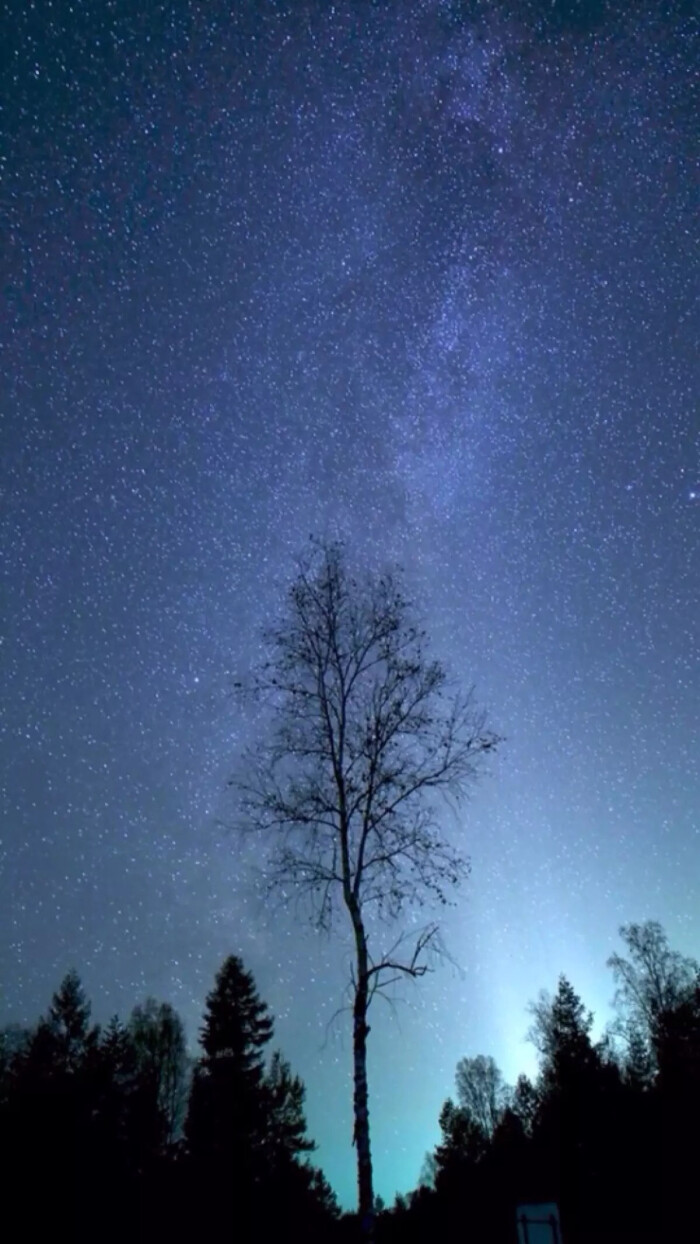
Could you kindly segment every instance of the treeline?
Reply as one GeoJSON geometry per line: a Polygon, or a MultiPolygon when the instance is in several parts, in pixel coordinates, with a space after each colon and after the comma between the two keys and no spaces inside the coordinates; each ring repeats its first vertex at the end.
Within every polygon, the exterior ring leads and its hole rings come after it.
{"type": "Polygon", "coordinates": [[[600,1041],[591,1039],[593,1019],[569,981],[562,975],[553,998],[543,993],[531,1008],[531,1036],[539,1055],[539,1073],[534,1082],[522,1075],[513,1089],[505,1086],[494,1059],[482,1056],[460,1060],[456,1075],[456,1099],[445,1101],[440,1118],[442,1141],[426,1162],[425,1185],[380,1217],[378,1233],[384,1241],[488,1241],[492,1244],[514,1244],[517,1204],[555,1200],[560,1208],[564,1244],[643,1244],[700,1239],[700,1212],[697,1183],[700,1166],[700,970],[697,963],[671,950],[660,924],[649,922],[620,929],[627,953],[609,960],[616,984],[615,1021],[600,1041]]]}
{"type": "MultiPolygon", "coordinates": [[[[135,1008],[128,1021],[95,1026],[78,975],[67,974],[47,1013],[30,1032],[9,1027],[0,1036],[0,1138],[5,1222],[19,1221],[28,1240],[56,1230],[70,1240],[264,1240],[351,1241],[361,1235],[353,1215],[340,1216],[332,1191],[311,1160],[313,1150],[304,1115],[304,1086],[278,1051],[269,1054],[274,1034],[272,1017],[239,958],[226,959],[207,998],[196,1061],[188,1057],[182,1023],[171,1006],[151,1000],[135,1008]]],[[[698,1238],[697,1176],[700,1146],[700,968],[670,948],[662,927],[652,922],[621,929],[626,952],[609,960],[617,987],[615,1021],[599,1041],[592,1040],[593,1018],[565,976],[552,997],[542,993],[531,1009],[531,1036],[539,1055],[539,1075],[507,1087],[492,1057],[463,1057],[456,1070],[456,1093],[440,1111],[441,1142],[428,1158],[420,1187],[389,1209],[377,1204],[377,1244],[411,1244],[429,1240],[515,1244],[515,1206],[537,1200],[558,1202],[565,1244],[641,1244],[698,1238]]]]}
{"type": "Polygon", "coordinates": [[[76,972],[66,975],[46,1014],[32,1031],[6,1028],[0,1039],[0,1157],[2,1168],[4,1226],[17,1222],[24,1239],[47,1238],[56,1231],[70,1241],[142,1239],[163,1240],[283,1238],[292,1222],[307,1241],[325,1240],[339,1214],[333,1193],[309,1157],[315,1146],[307,1135],[303,1084],[278,1051],[264,1057],[275,1031],[268,1009],[239,958],[227,957],[207,998],[197,1061],[188,1058],[182,1023],[171,1006],[151,1000],[135,1008],[125,1025],[115,1018],[104,1029],[90,1023],[91,1010],[76,972]]]}

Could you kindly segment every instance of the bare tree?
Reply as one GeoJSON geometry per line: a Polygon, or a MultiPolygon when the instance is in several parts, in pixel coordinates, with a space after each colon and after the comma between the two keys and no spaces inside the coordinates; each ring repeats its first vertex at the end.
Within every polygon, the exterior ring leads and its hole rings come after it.
{"type": "Polygon", "coordinates": [[[437,924],[428,924],[411,942],[402,934],[389,949],[375,952],[369,941],[375,913],[393,919],[433,898],[445,904],[449,892],[468,872],[467,860],[442,831],[436,796],[447,795],[459,802],[483,759],[500,741],[474,706],[472,695],[449,694],[445,669],[426,655],[426,637],[402,591],[397,572],[352,577],[342,544],[315,542],[311,557],[300,563],[281,622],[265,634],[269,658],[259,669],[253,690],[273,708],[269,738],[245,758],[245,778],[231,781],[242,794],[241,825],[272,837],[267,877],[270,888],[307,896],[315,925],[329,930],[338,909],[350,920],[354,943],[353,1000],[354,1143],[357,1155],[359,1214],[370,1230],[374,1206],[366,1059],[369,1006],[374,996],[398,978],[423,976],[437,937],[437,924]]]}
{"type": "Polygon", "coordinates": [[[158,1119],[164,1144],[171,1145],[178,1139],[183,1126],[189,1089],[190,1069],[184,1030],[180,1017],[169,1003],[158,1003],[154,998],[147,998],[145,1002],[133,1008],[128,1027],[136,1052],[142,1080],[154,1117],[158,1119]]]}
{"type": "Polygon", "coordinates": [[[502,1074],[492,1056],[479,1055],[473,1058],[463,1058],[458,1062],[456,1070],[456,1084],[458,1104],[482,1129],[487,1137],[492,1138],[510,1101],[511,1092],[504,1083],[502,1074]]]}
{"type": "Polygon", "coordinates": [[[658,1023],[661,1016],[681,1003],[691,990],[700,969],[696,961],[670,949],[665,929],[656,921],[647,921],[642,924],[631,923],[620,927],[619,934],[627,949],[629,959],[615,953],[607,960],[607,966],[612,969],[616,984],[615,1003],[618,1014],[615,1030],[625,1039],[629,1050],[645,1048],[655,1062],[654,1046],[658,1023]]]}

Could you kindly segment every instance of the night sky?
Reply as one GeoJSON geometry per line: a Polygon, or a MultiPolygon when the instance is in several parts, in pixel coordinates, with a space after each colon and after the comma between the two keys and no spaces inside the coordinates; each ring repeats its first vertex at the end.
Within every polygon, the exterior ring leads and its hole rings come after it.
{"type": "Polygon", "coordinates": [[[377,1010],[372,1019],[370,1083],[377,1190],[388,1198],[415,1185],[460,1056],[491,1052],[511,1080],[534,1065],[525,1004],[564,970],[603,1024],[614,987],[605,966],[621,921],[660,919],[678,951],[700,954],[699,728],[700,486],[695,162],[697,34],[689,4],[326,0],[145,3],[141,0],[12,0],[1,7],[2,511],[0,1021],[34,1022],[67,968],[77,966],[100,1020],[152,994],[178,1006],[193,1044],[205,995],[225,954],[240,953],[277,1018],[277,1040],[307,1085],[308,1117],[323,1167],[345,1205],[354,1198],[348,1017],[326,1028],[342,1000],[348,949],[261,908],[248,866],[227,826],[226,781],[254,727],[231,696],[232,680],[259,656],[259,628],[277,615],[295,556],[312,533],[343,536],[360,565],[401,561],[441,658],[477,695],[506,741],[455,828],[473,860],[472,879],[443,926],[455,962],[401,991],[397,1018],[377,1010]]]}

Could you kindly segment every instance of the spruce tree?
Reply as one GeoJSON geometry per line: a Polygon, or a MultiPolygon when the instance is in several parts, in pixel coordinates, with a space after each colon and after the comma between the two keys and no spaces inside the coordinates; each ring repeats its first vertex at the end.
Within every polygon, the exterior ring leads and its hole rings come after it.
{"type": "Polygon", "coordinates": [[[249,1181],[256,1177],[256,1160],[262,1152],[266,1134],[266,1095],[264,1089],[264,1049],[273,1035],[273,1022],[266,1005],[258,995],[253,977],[237,956],[229,956],[217,974],[214,988],[207,997],[200,1039],[203,1054],[195,1066],[186,1125],[188,1148],[194,1160],[228,1172],[230,1178],[234,1172],[249,1181]]]}
{"type": "Polygon", "coordinates": [[[30,1185],[41,1189],[41,1197],[21,1207],[28,1238],[40,1238],[48,1226],[51,1206],[60,1203],[73,1239],[82,1239],[78,1205],[85,1201],[83,1187],[89,1158],[93,1149],[92,1134],[95,1101],[93,1091],[93,1060],[99,1040],[98,1029],[90,1026],[90,1007],[76,971],[68,972],[52,999],[47,1015],[41,1019],[14,1061],[12,1117],[12,1141],[9,1166],[5,1172],[9,1197],[30,1185]]]}
{"type": "Polygon", "coordinates": [[[312,1152],[316,1145],[307,1137],[307,1127],[304,1111],[305,1086],[299,1077],[293,1075],[289,1064],[277,1050],[272,1057],[270,1067],[265,1079],[265,1090],[267,1095],[268,1123],[268,1149],[271,1165],[278,1166],[304,1153],[312,1152]]]}
{"type": "Polygon", "coordinates": [[[84,1058],[88,1041],[91,1035],[90,1024],[91,1007],[85,995],[79,976],[75,970],[70,970],[64,978],[58,990],[54,995],[49,1009],[48,1022],[56,1041],[57,1051],[62,1058],[66,1070],[76,1070],[84,1058]]]}

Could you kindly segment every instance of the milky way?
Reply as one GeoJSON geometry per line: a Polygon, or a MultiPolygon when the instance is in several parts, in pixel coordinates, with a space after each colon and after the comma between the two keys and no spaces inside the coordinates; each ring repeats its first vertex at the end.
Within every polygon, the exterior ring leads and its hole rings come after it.
{"type": "Polygon", "coordinates": [[[277,1039],[308,1086],[308,1114],[323,1166],[345,1203],[353,1198],[348,1041],[341,1017],[325,1031],[342,998],[345,948],[260,911],[248,868],[227,828],[225,781],[251,732],[230,694],[232,678],[259,655],[259,628],[276,613],[293,558],[311,532],[343,535],[360,562],[402,561],[440,656],[476,693],[507,742],[457,828],[473,862],[472,880],[445,928],[454,959],[373,1024],[370,1068],[378,1191],[413,1187],[459,1056],[493,1052],[510,1078],[531,1064],[525,1003],[564,970],[602,1020],[613,988],[603,966],[622,920],[661,919],[678,950],[700,954],[699,730],[700,486],[697,344],[696,29],[689,4],[355,2],[137,4],[127,0],[2,6],[2,564],[0,973],[4,1020],[33,1021],[70,964],[79,968],[100,1019],[152,993],[178,1006],[194,1043],[203,998],[225,953],[241,953],[277,1017],[277,1039]]]}

